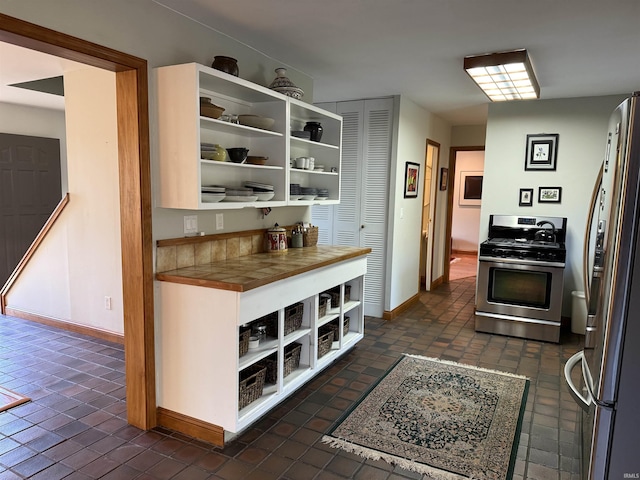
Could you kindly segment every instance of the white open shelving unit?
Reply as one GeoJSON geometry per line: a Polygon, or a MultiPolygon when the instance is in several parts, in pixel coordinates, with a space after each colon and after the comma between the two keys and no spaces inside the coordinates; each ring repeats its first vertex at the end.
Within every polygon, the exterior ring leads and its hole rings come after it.
{"type": "Polygon", "coordinates": [[[158,94],[158,127],[160,178],[159,207],[198,210],[214,210],[252,207],[257,208],[293,205],[336,204],[340,199],[342,117],[248,81],[196,63],[155,68],[158,94]],[[221,185],[227,187],[242,187],[247,180],[274,185],[275,197],[270,201],[206,203],[202,201],[201,190],[202,185],[221,185]],[[253,114],[275,119],[270,131],[199,116],[200,96],[210,97],[212,103],[225,108],[225,114],[253,114]],[[200,155],[200,142],[219,144],[225,148],[242,147],[249,149],[249,154],[270,157],[265,166],[203,160],[200,155]],[[330,191],[328,199],[305,201],[292,198],[289,194],[291,182],[305,187],[326,188],[330,191]],[[323,129],[322,142],[314,142],[292,136],[291,131],[302,130],[307,121],[321,122],[323,129]],[[316,166],[323,165],[325,172],[298,170],[290,167],[290,158],[313,155],[316,166]]]}
{"type": "Polygon", "coordinates": [[[244,292],[238,292],[162,281],[158,282],[161,316],[157,330],[158,340],[157,370],[158,388],[158,406],[223,428],[230,435],[241,431],[258,419],[358,343],[364,336],[364,276],[366,272],[366,254],[304,273],[244,292]],[[276,384],[266,384],[261,397],[239,410],[239,392],[240,372],[276,353],[278,373],[276,384]],[[277,311],[277,338],[268,338],[256,349],[239,356],[239,331],[254,321],[277,311]],[[341,326],[338,337],[329,352],[318,359],[318,340],[320,327],[336,319],[342,327],[345,315],[350,317],[348,333],[343,334],[341,326]],[[304,305],[301,327],[284,337],[285,308],[299,302],[304,305]],[[301,344],[300,366],[283,379],[284,348],[294,342],[301,344]],[[340,287],[340,303],[327,311],[325,316],[318,317],[319,298],[322,293],[335,287],[340,287]],[[350,286],[350,301],[344,302],[345,284],[350,286]]]}

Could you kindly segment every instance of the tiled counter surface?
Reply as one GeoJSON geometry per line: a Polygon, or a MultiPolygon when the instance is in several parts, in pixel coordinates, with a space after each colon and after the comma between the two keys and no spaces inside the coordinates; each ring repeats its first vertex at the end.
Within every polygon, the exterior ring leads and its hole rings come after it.
{"type": "Polygon", "coordinates": [[[240,292],[244,292],[256,288],[309,271],[370,253],[372,249],[368,248],[341,246],[314,246],[316,247],[291,248],[284,253],[260,253],[239,257],[204,265],[199,265],[162,272],[155,275],[157,280],[240,292]]]}

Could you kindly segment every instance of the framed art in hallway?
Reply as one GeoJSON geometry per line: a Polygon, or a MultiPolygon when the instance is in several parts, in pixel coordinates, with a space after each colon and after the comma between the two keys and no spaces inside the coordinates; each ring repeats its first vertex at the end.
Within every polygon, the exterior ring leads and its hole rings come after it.
{"type": "Polygon", "coordinates": [[[477,206],[481,205],[483,182],[483,171],[464,171],[460,173],[459,202],[459,206],[477,206]]]}
{"type": "Polygon", "coordinates": [[[444,192],[447,188],[448,180],[448,168],[441,168],[440,171],[440,183],[439,190],[444,192]]]}
{"type": "Polygon", "coordinates": [[[533,204],[533,191],[535,191],[531,188],[524,188],[519,190],[519,206],[532,206],[533,204]]]}
{"type": "Polygon", "coordinates": [[[559,134],[531,134],[527,136],[525,164],[525,171],[556,171],[557,153],[559,134]]]}
{"type": "Polygon", "coordinates": [[[418,194],[418,187],[419,171],[420,165],[416,163],[410,162],[406,162],[405,173],[405,177],[404,198],[417,198],[418,194]]]}
{"type": "Polygon", "coordinates": [[[562,187],[539,187],[538,196],[538,203],[561,203],[561,199],[562,187]]]}

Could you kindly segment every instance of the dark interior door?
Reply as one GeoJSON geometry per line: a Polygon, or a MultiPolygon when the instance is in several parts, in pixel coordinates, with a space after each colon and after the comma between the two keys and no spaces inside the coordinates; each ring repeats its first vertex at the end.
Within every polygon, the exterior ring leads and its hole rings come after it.
{"type": "Polygon", "coordinates": [[[4,284],[62,197],[61,186],[60,143],[59,139],[0,133],[0,287],[4,284]]]}

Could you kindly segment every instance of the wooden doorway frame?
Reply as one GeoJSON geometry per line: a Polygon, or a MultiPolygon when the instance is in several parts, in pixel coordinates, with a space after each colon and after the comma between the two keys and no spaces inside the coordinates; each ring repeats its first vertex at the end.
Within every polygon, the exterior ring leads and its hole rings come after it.
{"type": "Polygon", "coordinates": [[[126,389],[128,423],[142,429],[148,430],[156,425],[153,288],[150,155],[149,150],[148,69],[146,60],[5,15],[0,13],[0,41],[114,72],[116,77],[118,149],[121,233],[126,389]]]}
{"type": "MultiPolygon", "coordinates": [[[[432,140],[427,137],[425,145],[425,172],[424,181],[426,181],[426,173],[429,151],[429,147],[437,149],[437,154],[432,158],[430,194],[433,198],[433,205],[430,200],[430,211],[432,228],[426,246],[429,251],[428,255],[422,251],[422,244],[423,242],[422,233],[424,226],[424,215],[421,219],[421,238],[420,243],[421,247],[420,258],[421,264],[424,253],[425,273],[425,289],[430,291],[434,289],[442,282],[442,278],[434,279],[434,268],[435,236],[435,229],[437,217],[437,200],[439,188],[438,178],[438,174],[440,166],[441,144],[432,140]],[[426,285],[426,279],[429,279],[429,286],[426,285]],[[427,266],[429,266],[429,272],[427,272],[427,266]],[[429,250],[429,241],[431,245],[429,250]]],[[[419,291],[422,284],[420,277],[419,279],[419,291]]]]}
{"type": "Polygon", "coordinates": [[[444,278],[444,282],[448,284],[450,277],[450,269],[451,247],[452,225],[453,211],[454,193],[456,166],[456,157],[458,152],[469,151],[484,151],[486,146],[467,146],[465,147],[451,147],[449,155],[449,172],[447,190],[447,217],[445,243],[445,253],[444,278]]]}

